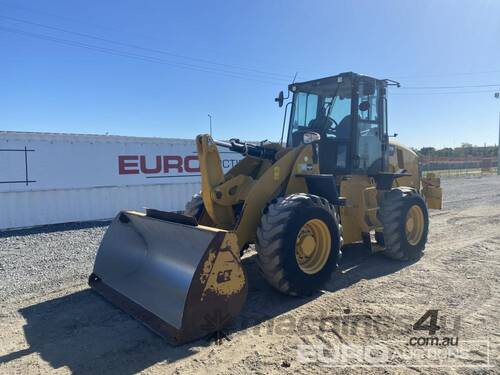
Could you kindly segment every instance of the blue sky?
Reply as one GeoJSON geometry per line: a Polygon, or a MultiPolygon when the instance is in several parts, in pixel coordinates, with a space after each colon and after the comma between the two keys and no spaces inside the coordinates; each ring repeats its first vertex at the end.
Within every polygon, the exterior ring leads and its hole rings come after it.
{"type": "Polygon", "coordinates": [[[464,142],[498,144],[498,115],[500,100],[493,99],[493,92],[500,91],[500,0],[369,1],[130,1],[54,0],[50,1],[0,0],[0,130],[109,134],[190,138],[208,130],[208,113],[212,114],[215,138],[237,137],[248,140],[279,139],[284,111],[272,101],[279,90],[284,89],[297,71],[299,81],[350,71],[399,80],[404,88],[390,90],[389,125],[400,141],[411,146],[456,146],[464,142]],[[493,85],[499,86],[450,89],[410,89],[414,87],[493,85]]]}

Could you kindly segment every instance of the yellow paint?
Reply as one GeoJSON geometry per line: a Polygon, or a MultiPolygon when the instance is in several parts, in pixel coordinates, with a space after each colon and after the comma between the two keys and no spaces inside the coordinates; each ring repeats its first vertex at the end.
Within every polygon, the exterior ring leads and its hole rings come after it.
{"type": "Polygon", "coordinates": [[[235,229],[240,247],[255,239],[256,231],[261,218],[262,212],[266,205],[270,201],[283,191],[280,190],[290,173],[279,173],[279,180],[276,180],[275,167],[279,167],[280,171],[291,171],[298,158],[305,146],[299,146],[282,155],[283,156],[277,160],[272,168],[267,168],[264,172],[252,187],[247,196],[244,204],[240,220],[236,229],[235,229]]]}
{"type": "Polygon", "coordinates": [[[208,255],[208,257],[203,266],[202,274],[200,276],[200,281],[203,285],[206,283],[210,274],[211,270],[216,258],[215,250],[211,250],[208,255]]]}
{"type": "Polygon", "coordinates": [[[442,209],[442,189],[440,186],[440,178],[436,177],[434,173],[427,173],[425,177],[422,178],[422,193],[425,199],[428,208],[433,209],[442,209]]]}
{"type": "Polygon", "coordinates": [[[295,254],[298,265],[302,271],[308,274],[316,274],[322,270],[327,261],[331,251],[331,234],[327,225],[321,219],[311,219],[304,224],[297,236],[295,248],[295,254]]]}
{"type": "Polygon", "coordinates": [[[232,232],[227,232],[220,249],[211,250],[207,260],[204,264],[202,273],[200,277],[200,282],[205,286],[203,291],[201,301],[208,293],[212,293],[228,297],[239,292],[245,287],[246,281],[245,275],[239,260],[239,248],[236,235],[232,232]]]}
{"type": "Polygon", "coordinates": [[[230,228],[234,222],[234,213],[232,206],[224,206],[219,204],[213,199],[212,195],[215,188],[224,182],[224,174],[221,165],[220,156],[217,148],[210,136],[205,134],[197,136],[196,140],[196,144],[199,161],[201,175],[202,195],[203,200],[206,211],[212,221],[222,228],[230,228]]]}
{"type": "Polygon", "coordinates": [[[394,187],[401,186],[406,186],[411,187],[420,192],[420,176],[418,156],[413,150],[391,139],[390,144],[394,146],[395,150],[394,154],[389,157],[389,168],[391,172],[395,172],[401,169],[405,169],[412,176],[398,178],[394,183],[394,187]],[[398,161],[398,154],[403,159],[398,161]]]}
{"type": "Polygon", "coordinates": [[[393,141],[389,142],[395,147],[395,153],[389,157],[390,171],[396,171],[401,168],[406,169],[412,176],[398,178],[395,182],[393,186],[405,186],[412,187],[422,194],[429,209],[442,209],[442,190],[440,186],[440,180],[433,173],[429,173],[424,177],[420,178],[420,174],[418,156],[414,151],[405,146],[393,141]]]}
{"type": "Polygon", "coordinates": [[[286,188],[285,196],[295,193],[308,193],[309,191],[304,177],[299,176],[301,175],[306,174],[319,174],[319,164],[306,164],[304,169],[304,164],[302,161],[306,159],[312,161],[312,145],[309,144],[303,148],[301,152],[297,158],[286,188]]]}
{"type": "Polygon", "coordinates": [[[225,206],[233,206],[239,202],[244,200],[254,182],[253,178],[244,174],[241,174],[229,179],[212,190],[211,199],[216,202],[220,205],[225,206]]]}
{"type": "Polygon", "coordinates": [[[275,166],[274,169],[274,180],[277,181],[280,179],[280,168],[279,166],[275,166]]]}
{"type": "Polygon", "coordinates": [[[424,216],[422,210],[419,206],[415,205],[410,208],[407,214],[405,225],[405,229],[407,240],[411,245],[415,246],[421,241],[424,229],[424,216]]]}
{"type": "Polygon", "coordinates": [[[340,208],[341,221],[343,226],[343,232],[344,244],[348,244],[358,242],[362,240],[362,232],[368,232],[375,228],[378,222],[371,222],[376,220],[376,213],[378,206],[376,196],[376,191],[373,179],[367,176],[357,175],[353,175],[341,180],[340,188],[340,196],[347,198],[347,205],[340,208]]]}
{"type": "Polygon", "coordinates": [[[247,156],[234,167],[224,176],[220,164],[220,157],[217,149],[208,135],[199,135],[196,140],[202,178],[202,194],[205,208],[210,217],[210,224],[217,228],[235,231],[239,248],[254,240],[257,226],[260,221],[262,211],[267,203],[281,192],[280,188],[294,166],[298,156],[304,148],[304,146],[286,150],[276,143],[265,146],[278,150],[276,161],[264,160],[247,156]],[[232,205],[239,202],[244,202],[242,214],[237,224],[232,205]],[[231,195],[231,191],[235,191],[235,195],[231,195]]]}

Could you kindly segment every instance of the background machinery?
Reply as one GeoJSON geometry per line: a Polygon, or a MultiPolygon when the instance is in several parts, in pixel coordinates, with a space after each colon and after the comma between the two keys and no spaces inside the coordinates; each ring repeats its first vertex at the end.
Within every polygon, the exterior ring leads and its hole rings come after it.
{"type": "MultiPolygon", "coordinates": [[[[387,125],[387,87],[397,83],[352,73],[343,73],[335,76],[289,85],[293,98],[286,107],[290,112],[286,144],[276,143],[248,144],[235,139],[225,142],[213,141],[209,135],[198,135],[196,142],[200,165],[202,189],[187,205],[184,215],[149,209],[144,213],[122,211],[117,215],[103,238],[89,283],[95,290],[175,344],[195,339],[218,330],[241,311],[247,293],[247,279],[240,260],[242,250],[254,243],[260,268],[268,283],[282,293],[300,296],[309,295],[320,289],[336,270],[343,245],[360,242],[396,260],[417,260],[426,245],[429,221],[427,208],[441,208],[440,180],[431,175],[422,179],[415,151],[389,140],[387,125]],[[218,146],[243,154],[244,158],[225,175],[221,167],[218,146]]],[[[284,99],[282,91],[276,100],[282,107],[284,99]]]]}

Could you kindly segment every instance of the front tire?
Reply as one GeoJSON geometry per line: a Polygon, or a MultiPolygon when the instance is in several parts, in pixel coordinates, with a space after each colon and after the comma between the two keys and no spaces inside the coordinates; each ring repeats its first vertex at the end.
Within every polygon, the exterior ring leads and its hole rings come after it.
{"type": "Polygon", "coordinates": [[[383,233],[382,238],[377,242],[382,242],[384,249],[383,254],[393,259],[402,260],[415,260],[421,257],[427,241],[429,222],[428,211],[424,200],[414,189],[401,187],[393,189],[384,196],[378,215],[379,219],[383,226],[383,233]]]}
{"type": "Polygon", "coordinates": [[[258,263],[265,278],[274,288],[285,294],[305,296],[310,295],[322,287],[329,279],[337,268],[340,257],[342,242],[337,213],[332,205],[324,198],[309,194],[293,194],[284,198],[279,198],[269,205],[261,220],[257,233],[256,248],[258,255],[258,263]]]}

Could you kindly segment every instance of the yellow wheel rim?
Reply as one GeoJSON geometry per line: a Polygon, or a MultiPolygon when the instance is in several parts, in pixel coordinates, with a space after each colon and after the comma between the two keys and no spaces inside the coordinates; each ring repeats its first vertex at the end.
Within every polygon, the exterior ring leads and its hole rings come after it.
{"type": "Polygon", "coordinates": [[[311,219],[304,224],[300,230],[297,236],[295,248],[295,254],[297,262],[301,270],[308,274],[314,274],[322,270],[327,261],[331,251],[331,235],[328,227],[321,219],[311,219]]]}
{"type": "Polygon", "coordinates": [[[414,246],[418,244],[422,238],[423,233],[424,229],[424,216],[421,208],[417,205],[413,205],[408,212],[406,218],[405,226],[406,236],[407,240],[410,245],[414,246]]]}

